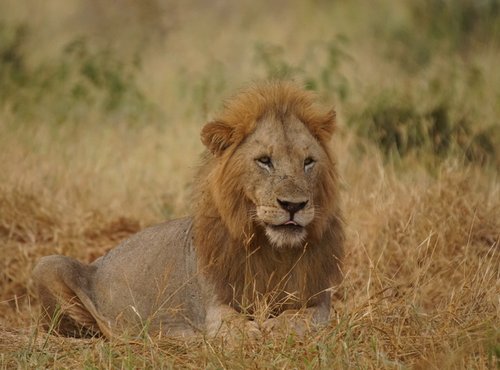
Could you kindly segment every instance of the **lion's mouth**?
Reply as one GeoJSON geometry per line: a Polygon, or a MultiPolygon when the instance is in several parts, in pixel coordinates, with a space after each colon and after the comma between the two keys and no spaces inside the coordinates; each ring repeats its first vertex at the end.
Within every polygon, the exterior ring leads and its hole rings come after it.
{"type": "Polygon", "coordinates": [[[296,222],[292,220],[289,220],[283,224],[277,225],[268,224],[267,226],[274,230],[284,232],[282,231],[289,232],[296,232],[298,233],[303,231],[304,227],[300,225],[296,222]]]}
{"type": "Polygon", "coordinates": [[[286,246],[293,247],[301,246],[307,235],[306,228],[294,221],[288,221],[284,223],[276,225],[274,224],[266,224],[265,229],[265,233],[272,245],[278,247],[282,247],[286,246]]]}

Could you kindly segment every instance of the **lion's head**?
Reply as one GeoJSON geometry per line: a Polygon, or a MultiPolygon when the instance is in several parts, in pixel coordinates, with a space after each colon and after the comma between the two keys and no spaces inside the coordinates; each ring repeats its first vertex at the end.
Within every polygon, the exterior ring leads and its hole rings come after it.
{"type": "Polygon", "coordinates": [[[320,238],[327,227],[328,217],[337,208],[337,189],[335,167],[332,155],[327,144],[335,127],[335,114],[333,110],[324,110],[316,105],[314,94],[304,90],[292,83],[280,82],[261,84],[241,92],[227,102],[221,116],[204,126],[201,139],[211,153],[210,173],[206,174],[213,202],[232,237],[236,239],[261,231],[266,235],[269,242],[276,247],[290,247],[301,246],[309,238],[320,238]]]}

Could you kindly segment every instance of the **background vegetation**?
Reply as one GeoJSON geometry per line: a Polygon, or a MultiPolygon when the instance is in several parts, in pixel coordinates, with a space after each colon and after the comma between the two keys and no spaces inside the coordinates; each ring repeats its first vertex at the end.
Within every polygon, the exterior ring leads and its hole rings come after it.
{"type": "Polygon", "coordinates": [[[500,367],[500,101],[500,4],[499,0],[331,1],[285,1],[123,0],[117,1],[7,0],[0,3],[0,368],[136,368],[140,367],[237,368],[491,368],[500,367]],[[139,229],[168,218],[189,214],[189,185],[202,147],[198,137],[201,126],[221,105],[223,99],[250,81],[268,78],[292,78],[317,91],[325,103],[336,105],[339,127],[334,144],[343,180],[343,200],[348,232],[345,278],[332,303],[335,310],[329,327],[309,338],[265,339],[258,344],[243,340],[238,348],[225,348],[219,343],[202,339],[186,342],[146,337],[141,344],[121,344],[98,339],[85,340],[65,339],[46,334],[38,330],[38,304],[28,277],[38,257],[59,252],[90,262],[139,229]]]}

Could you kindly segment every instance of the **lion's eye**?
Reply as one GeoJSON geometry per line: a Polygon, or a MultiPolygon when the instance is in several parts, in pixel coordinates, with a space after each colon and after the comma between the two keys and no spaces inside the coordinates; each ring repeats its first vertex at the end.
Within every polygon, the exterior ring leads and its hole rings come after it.
{"type": "Polygon", "coordinates": [[[316,161],[312,158],[311,157],[307,157],[304,161],[304,167],[305,171],[306,171],[312,168],[314,165],[316,161]]]}
{"type": "Polygon", "coordinates": [[[272,168],[272,162],[270,157],[268,156],[263,156],[256,159],[257,164],[261,167],[268,169],[272,168]]]}

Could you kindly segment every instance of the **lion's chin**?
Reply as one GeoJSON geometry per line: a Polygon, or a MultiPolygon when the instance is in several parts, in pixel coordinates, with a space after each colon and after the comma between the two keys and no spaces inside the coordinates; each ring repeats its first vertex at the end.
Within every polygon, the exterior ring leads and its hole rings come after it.
{"type": "Polygon", "coordinates": [[[281,225],[277,226],[271,225],[266,225],[265,229],[266,235],[268,239],[273,246],[280,247],[301,247],[307,235],[306,227],[287,225],[281,225]]]}

